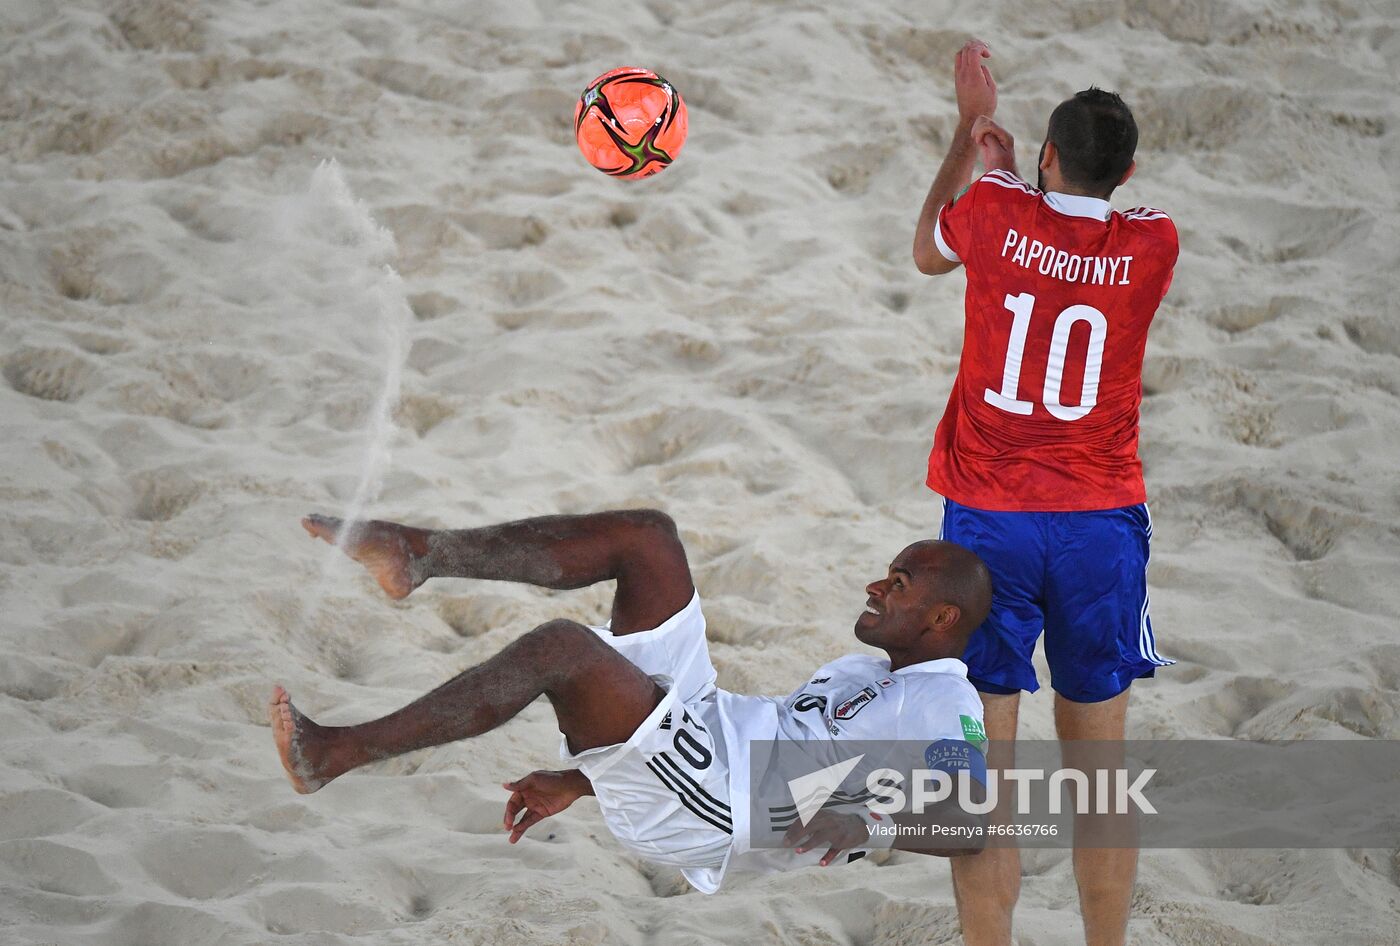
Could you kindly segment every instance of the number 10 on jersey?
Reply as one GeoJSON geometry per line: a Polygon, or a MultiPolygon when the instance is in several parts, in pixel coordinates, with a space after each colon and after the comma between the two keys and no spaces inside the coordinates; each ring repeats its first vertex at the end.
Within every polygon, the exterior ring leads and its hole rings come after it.
{"type": "MultiPolygon", "coordinates": [[[[1042,404],[1049,413],[1060,420],[1075,421],[1089,414],[1096,405],[1107,327],[1105,315],[1091,305],[1077,304],[1064,309],[1055,320],[1046,368],[1042,404]],[[1061,401],[1061,388],[1070,335],[1075,324],[1082,321],[1089,325],[1090,333],[1083,375],[1082,390],[1078,405],[1066,406],[1061,401]]],[[[1032,415],[1034,402],[1018,399],[1023,356],[1036,298],[1031,293],[1006,294],[1004,305],[1013,315],[1000,392],[986,387],[983,398],[990,404],[1002,410],[1019,415],[1032,415]]]]}

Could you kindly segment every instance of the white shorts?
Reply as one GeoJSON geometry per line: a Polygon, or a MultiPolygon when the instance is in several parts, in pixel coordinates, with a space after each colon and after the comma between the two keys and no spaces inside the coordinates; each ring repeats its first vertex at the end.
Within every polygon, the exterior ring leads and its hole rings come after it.
{"type": "Polygon", "coordinates": [[[625,743],[595,748],[573,755],[561,736],[561,759],[576,766],[590,779],[607,827],[625,847],[650,861],[682,868],[689,882],[706,894],[717,889],[733,839],[733,821],[729,801],[728,768],[718,729],[714,699],[716,674],[708,653],[703,616],[698,592],[686,607],[653,630],[615,637],[606,626],[591,628],[601,639],[658,683],[667,694],[625,743]]]}

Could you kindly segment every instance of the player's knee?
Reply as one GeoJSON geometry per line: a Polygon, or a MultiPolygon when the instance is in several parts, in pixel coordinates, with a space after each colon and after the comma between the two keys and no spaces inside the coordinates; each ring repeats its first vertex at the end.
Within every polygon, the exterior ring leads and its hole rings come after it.
{"type": "Polygon", "coordinates": [[[518,645],[529,653],[529,658],[538,668],[553,667],[563,670],[569,670],[584,665],[586,657],[602,645],[595,633],[577,622],[565,619],[556,619],[540,625],[519,639],[518,645]]]}
{"type": "Polygon", "coordinates": [[[629,510],[622,514],[633,528],[650,537],[676,541],[680,539],[675,521],[666,512],[652,508],[646,509],[629,510]]]}
{"type": "Polygon", "coordinates": [[[657,509],[638,509],[620,513],[628,527],[629,537],[625,547],[632,562],[643,560],[653,563],[677,561],[684,562],[685,554],[676,523],[668,514],[657,509]]]}
{"type": "Polygon", "coordinates": [[[541,642],[564,648],[585,643],[597,637],[587,627],[575,621],[567,619],[554,619],[538,626],[527,635],[538,638],[541,642]]]}
{"type": "Polygon", "coordinates": [[[537,676],[546,694],[551,697],[572,692],[580,685],[587,686],[606,675],[611,662],[622,659],[590,629],[576,622],[564,619],[556,619],[539,626],[520,638],[517,644],[521,651],[518,658],[537,676]]]}

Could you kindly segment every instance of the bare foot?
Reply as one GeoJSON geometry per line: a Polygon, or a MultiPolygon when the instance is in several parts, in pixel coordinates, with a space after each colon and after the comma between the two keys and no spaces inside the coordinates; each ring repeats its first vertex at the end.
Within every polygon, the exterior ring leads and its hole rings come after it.
{"type": "Polygon", "coordinates": [[[290,782],[297,793],[308,794],[316,791],[342,772],[329,773],[320,758],[324,753],[317,751],[322,748],[321,728],[304,716],[292,705],[288,694],[280,685],[275,687],[269,705],[269,717],[280,758],[290,782]]]}
{"type": "Polygon", "coordinates": [[[342,548],[350,557],[364,566],[393,600],[403,599],[427,578],[416,565],[427,552],[428,531],[385,521],[354,522],[348,526],[339,518],[312,514],[302,519],[302,525],[310,535],[342,548]]]}

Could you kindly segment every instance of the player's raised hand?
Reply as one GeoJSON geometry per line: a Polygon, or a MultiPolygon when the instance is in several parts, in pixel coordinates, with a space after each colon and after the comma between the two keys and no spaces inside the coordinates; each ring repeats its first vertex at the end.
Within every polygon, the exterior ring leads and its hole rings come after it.
{"type": "Polygon", "coordinates": [[[1016,168],[1013,136],[985,114],[977,117],[972,126],[970,134],[973,143],[977,146],[984,170],[1006,170],[1016,174],[1016,168]]]}
{"type": "Polygon", "coordinates": [[[584,794],[577,782],[578,773],[573,771],[536,771],[516,781],[503,783],[503,787],[512,793],[506,804],[503,826],[510,833],[509,842],[515,844],[530,827],[551,816],[563,811],[584,794]]]}
{"type": "Polygon", "coordinates": [[[969,125],[979,116],[991,116],[995,113],[997,102],[997,88],[989,69],[982,61],[991,57],[990,48],[983,40],[971,39],[956,54],[954,68],[955,87],[960,121],[969,125]]]}

